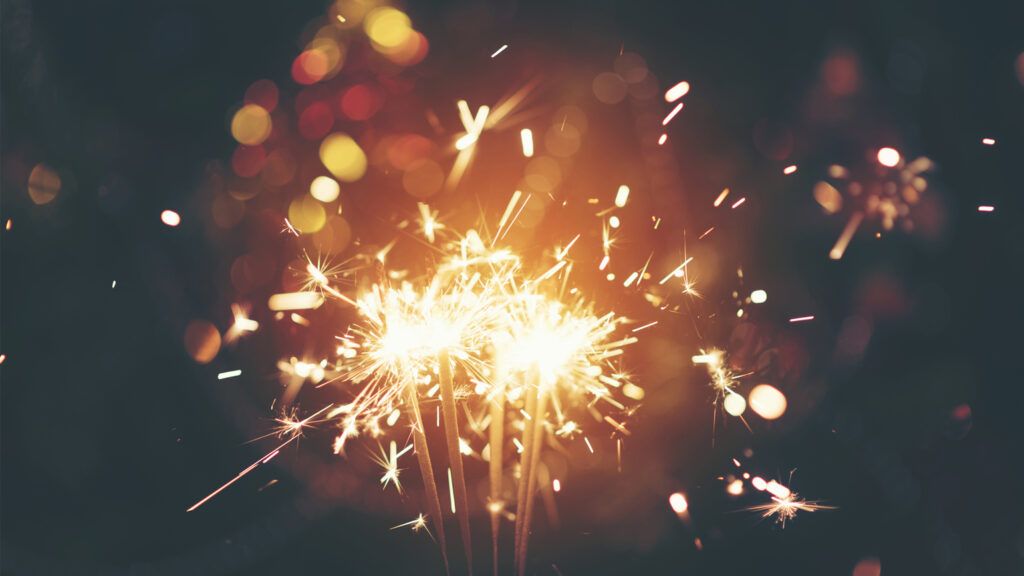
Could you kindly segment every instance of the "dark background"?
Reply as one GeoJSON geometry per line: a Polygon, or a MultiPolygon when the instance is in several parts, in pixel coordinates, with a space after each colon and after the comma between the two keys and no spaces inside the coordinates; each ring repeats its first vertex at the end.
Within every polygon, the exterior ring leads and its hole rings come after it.
{"type": "MultiPolygon", "coordinates": [[[[879,558],[884,574],[1020,574],[1024,565],[1024,475],[1021,462],[1021,265],[1024,249],[1020,228],[1024,123],[1024,89],[1014,69],[1024,41],[1014,3],[850,2],[586,2],[497,3],[475,31],[453,24],[469,5],[451,2],[410,2],[407,10],[432,43],[432,58],[453,58],[453,53],[489,53],[504,42],[529,41],[553,51],[611,61],[620,43],[641,54],[661,79],[686,78],[695,86],[688,137],[677,138],[678,169],[692,189],[707,189],[716,172],[729,171],[765,199],[742,221],[745,269],[769,286],[801,286],[790,310],[810,299],[821,322],[802,343],[815,360],[807,376],[813,410],[794,410],[793,422],[750,437],[728,429],[713,449],[710,401],[694,392],[686,412],[640,419],[626,473],[584,475],[563,496],[561,529],[537,528],[530,571],[539,574],[849,574],[862,558],[879,558]],[[839,265],[823,257],[841,226],[808,204],[813,165],[886,143],[939,164],[934,192],[942,222],[935,234],[891,235],[877,242],[861,235],[839,265]],[[794,486],[808,498],[825,500],[839,509],[801,515],[783,530],[724,500],[718,476],[747,445],[766,473],[784,477],[795,467],[794,486]],[[856,55],[866,89],[838,121],[824,122],[809,110],[826,60],[837,51],[856,55]],[[806,160],[794,180],[783,181],[752,135],[762,121],[787,124],[797,136],[792,161],[806,160]],[[873,330],[866,352],[854,360],[835,360],[832,350],[845,318],[854,313],[869,319],[873,330]],[[694,524],[678,523],[664,497],[677,488],[688,492],[694,524]],[[950,417],[963,404],[970,406],[970,422],[950,417]],[[977,204],[996,205],[994,214],[978,215],[977,204]],[[994,149],[979,145],[985,135],[998,140],[994,149]]],[[[217,298],[218,250],[188,218],[205,163],[231,154],[228,111],[255,78],[286,79],[300,30],[324,8],[313,2],[39,2],[7,0],[2,11],[2,219],[13,218],[13,230],[2,233],[0,377],[2,571],[11,574],[126,574],[437,573],[436,547],[425,536],[387,530],[410,515],[374,514],[364,505],[320,502],[282,470],[262,471],[199,513],[185,514],[185,507],[262,453],[239,445],[247,436],[205,389],[220,365],[197,367],[182,349],[180,319],[207,313],[217,298]],[[60,168],[64,185],[56,202],[36,207],[26,193],[27,170],[40,161],[60,168]],[[186,222],[172,234],[157,221],[167,206],[182,212],[186,222]],[[282,485],[257,492],[272,477],[282,485]]]]}

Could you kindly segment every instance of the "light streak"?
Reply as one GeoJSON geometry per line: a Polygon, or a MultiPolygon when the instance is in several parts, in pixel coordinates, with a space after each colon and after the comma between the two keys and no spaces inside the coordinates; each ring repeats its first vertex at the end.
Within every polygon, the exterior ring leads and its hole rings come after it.
{"type": "Polygon", "coordinates": [[[680,102],[668,113],[662,121],[662,126],[668,125],[683,108],[685,103],[680,102]]]}
{"type": "Polygon", "coordinates": [[[809,321],[814,320],[815,316],[811,315],[807,315],[809,316],[805,316],[790,318],[789,321],[791,323],[796,323],[809,321]]]}
{"type": "Polygon", "coordinates": [[[730,192],[730,188],[724,188],[716,198],[713,204],[714,207],[719,207],[724,201],[730,192]]]}
{"type": "Polygon", "coordinates": [[[786,175],[790,175],[796,172],[797,172],[798,169],[797,165],[791,165],[786,167],[782,172],[786,175]]]}
{"type": "Polygon", "coordinates": [[[686,95],[690,89],[690,84],[686,81],[682,81],[669,88],[665,93],[664,98],[667,103],[672,103],[686,95]]]}
{"type": "Polygon", "coordinates": [[[218,380],[222,380],[236,377],[242,375],[242,370],[238,369],[234,370],[222,372],[218,374],[218,380]]]}
{"type": "Polygon", "coordinates": [[[977,208],[978,212],[994,212],[995,208],[994,206],[988,205],[979,205],[977,208]]]}
{"type": "Polygon", "coordinates": [[[494,58],[500,54],[508,48],[508,44],[505,44],[500,47],[493,53],[491,55],[492,60],[494,58]]]}
{"type": "Polygon", "coordinates": [[[532,130],[528,128],[523,128],[520,133],[523,155],[524,157],[529,158],[533,157],[534,153],[534,143],[532,130]]]}

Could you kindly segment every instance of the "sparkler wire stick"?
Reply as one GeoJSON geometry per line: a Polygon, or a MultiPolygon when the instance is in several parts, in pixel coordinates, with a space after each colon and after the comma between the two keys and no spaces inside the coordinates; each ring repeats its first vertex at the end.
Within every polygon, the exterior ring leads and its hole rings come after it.
{"type": "Polygon", "coordinates": [[[437,354],[440,365],[440,386],[441,404],[450,465],[452,473],[455,497],[455,503],[467,564],[467,572],[472,575],[472,559],[471,536],[469,522],[467,493],[461,452],[452,372],[450,360],[447,350],[443,349],[437,354]]]}
{"type": "Polygon", "coordinates": [[[534,427],[532,452],[530,456],[530,466],[527,481],[526,503],[524,509],[525,516],[521,533],[517,558],[518,572],[519,576],[525,576],[528,544],[533,513],[540,453],[544,434],[544,416],[548,395],[542,390],[538,390],[533,423],[534,427]]]}
{"type": "Polygon", "coordinates": [[[500,501],[502,496],[503,464],[504,426],[505,394],[504,383],[503,381],[495,385],[494,396],[491,400],[490,409],[489,440],[490,445],[489,458],[490,504],[492,539],[493,570],[494,576],[498,576],[499,557],[498,552],[498,540],[500,525],[500,512],[503,505],[500,501]]]}
{"type": "Polygon", "coordinates": [[[420,468],[429,508],[434,521],[446,574],[451,574],[447,555],[446,542],[440,503],[436,481],[434,475],[416,389],[414,385],[406,385],[408,408],[412,422],[414,448],[420,468]]]}
{"type": "MultiPolygon", "coordinates": [[[[524,422],[523,439],[523,447],[520,457],[520,466],[519,483],[517,493],[517,509],[515,519],[515,526],[514,545],[516,565],[518,569],[519,553],[523,535],[523,523],[525,518],[526,493],[530,469],[532,450],[532,441],[535,427],[530,425],[534,420],[528,420],[524,422]]],[[[533,418],[536,411],[537,397],[537,387],[533,386],[527,393],[525,408],[526,414],[533,418]]],[[[535,377],[533,381],[538,382],[540,377],[535,377]]],[[[536,370],[532,373],[536,376],[536,370]]]]}

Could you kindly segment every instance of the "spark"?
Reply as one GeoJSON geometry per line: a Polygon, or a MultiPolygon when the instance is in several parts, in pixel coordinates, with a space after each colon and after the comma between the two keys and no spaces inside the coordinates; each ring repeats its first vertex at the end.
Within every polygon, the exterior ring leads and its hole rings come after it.
{"type": "Polygon", "coordinates": [[[746,201],[746,197],[742,197],[735,202],[731,205],[731,209],[735,209],[741,205],[746,201]]]}
{"type": "Polygon", "coordinates": [[[800,499],[796,493],[792,493],[783,498],[773,496],[770,503],[751,507],[746,510],[757,512],[761,512],[763,518],[769,518],[774,517],[777,523],[784,528],[787,521],[792,520],[800,511],[807,512],[811,512],[822,510],[834,509],[834,507],[800,499]]]}
{"type": "Polygon", "coordinates": [[[534,153],[534,143],[532,130],[528,128],[523,128],[520,133],[523,156],[527,158],[533,157],[534,153]]]}
{"type": "Polygon", "coordinates": [[[797,165],[791,165],[786,167],[782,172],[786,175],[790,175],[796,172],[797,172],[798,169],[797,165]]]}
{"type": "Polygon", "coordinates": [[[161,212],[160,218],[162,222],[166,225],[170,227],[177,227],[181,223],[181,219],[180,215],[176,212],[171,210],[165,210],[161,212]]]}
{"type": "Polygon", "coordinates": [[[630,194],[630,190],[629,186],[623,184],[619,186],[618,190],[617,190],[614,202],[615,206],[621,208],[625,206],[628,200],[630,194]]]}
{"type": "Polygon", "coordinates": [[[979,205],[977,208],[978,212],[994,212],[995,208],[994,206],[988,205],[979,205]]]}
{"type": "Polygon", "coordinates": [[[662,126],[668,125],[683,108],[685,103],[680,102],[668,113],[662,121],[662,126]]]}
{"type": "Polygon", "coordinates": [[[664,133],[662,133],[659,137],[659,138],[657,142],[659,146],[663,145],[667,140],[668,139],[668,135],[664,133]]]}
{"type": "Polygon", "coordinates": [[[686,95],[690,89],[690,84],[686,81],[681,81],[667,90],[664,96],[666,102],[672,103],[686,95]]]}
{"type": "Polygon", "coordinates": [[[646,329],[652,327],[657,324],[658,324],[658,321],[653,321],[633,329],[631,332],[635,333],[646,329]]]}
{"type": "Polygon", "coordinates": [[[500,54],[508,48],[508,44],[504,44],[493,53],[491,55],[492,60],[494,58],[500,54]]]}
{"type": "Polygon", "coordinates": [[[676,276],[685,269],[688,264],[693,260],[693,257],[687,257],[684,261],[659,281],[659,285],[663,285],[669,281],[672,277],[676,276]]]}
{"type": "Polygon", "coordinates": [[[230,343],[238,339],[246,332],[254,332],[260,327],[257,321],[248,318],[248,312],[247,308],[234,302],[231,306],[233,321],[231,326],[225,334],[225,341],[230,343]]]}
{"type": "Polygon", "coordinates": [[[422,529],[427,531],[429,535],[429,529],[427,529],[427,517],[421,513],[416,518],[410,521],[393,526],[391,530],[402,528],[408,526],[413,532],[417,532],[422,529]]]}
{"type": "Polygon", "coordinates": [[[815,316],[811,315],[807,315],[809,316],[805,316],[790,318],[789,321],[791,323],[796,323],[814,320],[815,316]]]}
{"type": "Polygon", "coordinates": [[[995,139],[986,137],[982,139],[982,143],[987,146],[993,146],[997,143],[995,139]]]}
{"type": "Polygon", "coordinates": [[[842,258],[849,243],[864,217],[863,212],[855,212],[851,216],[839,237],[829,253],[829,258],[833,260],[838,260],[842,258]]]}
{"type": "Polygon", "coordinates": [[[242,370],[238,369],[234,370],[222,372],[218,374],[218,380],[222,380],[236,377],[242,375],[242,370]]]}
{"type": "Polygon", "coordinates": [[[712,226],[698,237],[698,241],[703,239],[707,236],[713,231],[715,227],[713,226],[712,226]]]}
{"type": "Polygon", "coordinates": [[[887,167],[894,167],[898,165],[901,159],[901,156],[899,152],[893,148],[889,147],[883,147],[877,151],[877,159],[880,164],[887,167]]]}
{"type": "Polygon", "coordinates": [[[730,192],[730,188],[724,188],[716,198],[712,206],[718,208],[724,201],[730,192]]]}
{"type": "Polygon", "coordinates": [[[675,492],[669,496],[669,503],[671,508],[677,515],[681,517],[687,513],[689,506],[685,495],[680,492],[675,492]]]}

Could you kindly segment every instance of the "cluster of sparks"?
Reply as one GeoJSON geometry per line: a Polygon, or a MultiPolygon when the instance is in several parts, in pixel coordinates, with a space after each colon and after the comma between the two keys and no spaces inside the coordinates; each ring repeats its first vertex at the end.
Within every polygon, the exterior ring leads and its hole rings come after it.
{"type": "MultiPolygon", "coordinates": [[[[193,511],[275,456],[314,426],[334,430],[333,452],[342,456],[356,437],[377,441],[378,450],[369,454],[381,471],[380,486],[404,494],[402,457],[415,458],[424,489],[425,511],[395,527],[427,532],[438,542],[446,569],[450,570],[444,519],[449,512],[457,519],[467,569],[473,569],[469,498],[463,460],[470,457],[487,463],[489,484],[488,502],[494,569],[497,574],[502,520],[514,521],[514,557],[517,574],[524,574],[536,493],[545,486],[561,491],[561,480],[552,477],[540,458],[545,446],[562,450],[562,442],[581,441],[590,453],[596,452],[590,436],[601,433],[615,440],[620,460],[622,440],[631,434],[628,423],[645,394],[620,363],[629,347],[638,342],[638,333],[659,324],[657,320],[636,323],[612,311],[600,311],[572,281],[572,270],[583,262],[572,257],[582,233],[540,256],[527,257],[509,247],[508,235],[534,195],[515,190],[491,234],[471,229],[457,235],[427,202],[417,202],[418,218],[402,222],[433,251],[416,271],[390,269],[387,258],[397,240],[376,251],[364,250],[342,262],[304,253],[299,290],[271,295],[266,306],[278,317],[309,327],[315,309],[338,306],[350,311],[354,320],[335,329],[332,355],[316,359],[288,357],[277,363],[287,385],[280,404],[290,408],[304,385],[333,388],[340,398],[301,419],[294,411],[278,419],[273,435],[282,442],[187,510],[193,511]],[[431,448],[431,422],[445,442],[443,452],[431,448]],[[504,486],[509,470],[516,486],[504,486]],[[441,506],[447,492],[448,508],[441,506]]],[[[653,251],[619,281],[610,267],[617,235],[624,223],[616,211],[629,203],[631,188],[623,183],[614,193],[612,205],[598,211],[601,257],[595,268],[608,279],[639,293],[658,311],[680,312],[670,295],[701,298],[688,268],[695,258],[685,255],[660,271],[653,251]]],[[[535,87],[530,83],[494,105],[471,108],[465,99],[455,102],[462,129],[451,140],[452,163],[443,185],[448,191],[458,187],[485,132],[504,125],[535,87]]],[[[743,375],[730,370],[723,351],[710,349],[693,356],[693,363],[706,366],[717,400],[730,415],[740,417],[748,402],[735,390],[743,375]]],[[[799,512],[826,508],[785,490],[768,490],[770,503],[750,509],[786,522],[799,512]]],[[[232,306],[234,322],[224,339],[232,342],[260,328],[244,306],[232,306]]],[[[680,81],[665,92],[664,101],[672,107],[661,123],[663,129],[680,114],[690,83],[680,81]]],[[[338,179],[355,178],[344,155],[335,156],[322,144],[321,160],[338,179]]],[[[310,233],[309,224],[284,217],[281,233],[296,239],[310,233]]],[[[517,134],[524,158],[533,158],[536,146],[532,129],[523,127],[517,134]]],[[[309,193],[321,203],[338,198],[338,185],[332,181],[309,193]]],[[[669,505],[682,518],[688,507],[684,495],[675,493],[669,505]]],[[[769,395],[769,411],[754,410],[768,420],[780,416],[776,396],[769,395]]],[[[331,135],[326,140],[351,152],[348,136],[331,135]]],[[[713,201],[716,208],[730,195],[727,187],[713,201]]],[[[238,377],[240,369],[221,373],[219,379],[238,377]]],[[[743,196],[729,203],[734,211],[747,201],[743,196]]],[[[658,230],[662,218],[651,216],[652,229],[658,230]]],[[[495,59],[509,48],[504,44],[490,56],[495,59]]],[[[167,226],[176,226],[180,218],[163,218],[167,226]]],[[[668,133],[660,134],[658,145],[665,145],[668,133]]],[[[697,240],[711,235],[711,226],[697,240]]]]}

